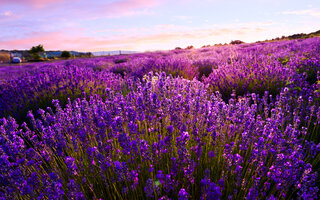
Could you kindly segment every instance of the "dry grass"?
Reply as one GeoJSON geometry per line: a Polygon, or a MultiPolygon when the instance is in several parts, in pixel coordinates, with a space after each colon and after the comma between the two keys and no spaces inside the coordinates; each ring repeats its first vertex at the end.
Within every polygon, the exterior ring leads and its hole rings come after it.
{"type": "Polygon", "coordinates": [[[10,59],[10,54],[7,52],[0,52],[0,63],[7,63],[10,59]]]}

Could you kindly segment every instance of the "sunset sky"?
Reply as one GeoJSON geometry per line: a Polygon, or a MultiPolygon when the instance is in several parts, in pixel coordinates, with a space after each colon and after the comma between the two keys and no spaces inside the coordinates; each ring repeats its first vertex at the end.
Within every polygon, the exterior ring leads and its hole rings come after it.
{"type": "Polygon", "coordinates": [[[185,47],[191,45],[198,47],[209,44],[228,43],[232,40],[238,39],[248,42],[269,39],[280,36],[303,32],[307,33],[320,30],[320,0],[314,0],[189,0],[72,0],[0,0],[0,49],[29,49],[33,45],[43,44],[46,50],[68,50],[89,51],[128,50],[142,51],[149,50],[172,49],[176,47],[185,47]]]}

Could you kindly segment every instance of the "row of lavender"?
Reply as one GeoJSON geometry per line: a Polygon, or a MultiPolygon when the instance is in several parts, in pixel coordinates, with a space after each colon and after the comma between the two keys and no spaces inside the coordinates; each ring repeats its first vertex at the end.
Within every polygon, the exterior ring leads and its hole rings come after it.
{"type": "Polygon", "coordinates": [[[168,199],[244,199],[272,199],[300,197],[304,199],[317,198],[319,183],[318,173],[320,168],[320,138],[319,134],[320,114],[319,39],[310,39],[301,41],[254,45],[214,48],[188,51],[101,58],[90,60],[77,60],[66,63],[53,64],[28,72],[25,76],[6,80],[1,83],[1,111],[7,111],[0,123],[0,164],[6,167],[0,168],[0,196],[4,199],[64,199],[141,199],[145,198],[168,199]],[[27,121],[20,126],[13,118],[7,117],[11,113],[18,114],[20,109],[43,108],[34,113],[29,112],[27,121]],[[188,78],[199,77],[199,68],[190,62],[215,68],[206,78],[189,80],[171,77],[178,74],[188,78]],[[126,70],[127,74],[115,75],[119,66],[126,70]],[[149,72],[158,70],[166,71],[160,75],[149,72]],[[54,107],[47,108],[53,98],[54,107]],[[7,106],[22,105],[18,108],[7,106]],[[278,89],[273,92],[270,87],[278,89]],[[109,66],[105,63],[113,61],[109,66]]]}
{"type": "Polygon", "coordinates": [[[195,78],[210,86],[210,91],[220,91],[224,100],[228,100],[234,89],[237,95],[244,95],[252,92],[263,95],[266,90],[271,94],[276,95],[296,73],[301,74],[305,72],[308,77],[308,81],[312,84],[316,81],[316,72],[320,65],[320,39],[316,38],[311,39],[287,41],[268,43],[246,44],[234,46],[210,47],[193,50],[179,50],[164,52],[114,56],[89,59],[79,59],[70,61],[44,64],[34,64],[30,66],[25,66],[23,70],[10,72],[9,67],[3,68],[6,72],[0,71],[0,77],[9,77],[0,79],[0,117],[12,116],[20,121],[24,120],[28,110],[34,110],[51,106],[51,99],[61,99],[64,105],[67,97],[64,93],[68,93],[73,101],[77,97],[82,97],[82,93],[94,93],[103,94],[103,89],[112,85],[117,89],[125,90],[122,83],[118,84],[116,80],[134,77],[142,79],[144,75],[151,71],[156,72],[164,71],[167,75],[180,76],[190,80],[195,78]],[[110,81],[105,78],[110,76],[115,77],[110,81]]]}
{"type": "Polygon", "coordinates": [[[319,104],[314,102],[313,87],[295,94],[294,87],[285,87],[275,101],[268,93],[261,97],[253,93],[238,100],[233,96],[228,103],[224,102],[219,93],[209,94],[205,85],[201,82],[169,77],[163,74],[156,81],[151,74],[144,83],[138,82],[136,88],[132,84],[126,97],[109,89],[106,92],[106,100],[102,100],[99,95],[91,96],[90,100],[80,99],[68,103],[64,109],[59,105],[58,99],[53,101],[55,112],[50,109],[37,111],[40,117],[36,120],[31,112],[27,115],[31,123],[29,129],[25,123],[20,128],[13,118],[1,119],[1,195],[5,199],[33,199],[37,198],[62,199],[66,196],[70,199],[126,199],[130,198],[139,199],[145,198],[214,199],[224,198],[241,199],[254,199],[267,197],[267,199],[301,197],[305,199],[316,198],[318,190],[316,183],[320,157],[320,146],[312,141],[318,141],[320,118],[319,104]]]}
{"type": "Polygon", "coordinates": [[[20,122],[24,119],[30,109],[35,111],[40,108],[45,108],[52,105],[52,99],[58,99],[65,105],[68,99],[74,100],[74,99],[88,96],[95,94],[103,95],[106,87],[116,90],[122,90],[124,86],[124,82],[122,78],[114,74],[105,71],[96,73],[90,68],[86,67],[79,67],[74,65],[62,63],[63,64],[54,64],[43,66],[40,68],[29,72],[23,76],[19,76],[18,78],[11,78],[0,83],[0,117],[12,116],[20,122]]]}

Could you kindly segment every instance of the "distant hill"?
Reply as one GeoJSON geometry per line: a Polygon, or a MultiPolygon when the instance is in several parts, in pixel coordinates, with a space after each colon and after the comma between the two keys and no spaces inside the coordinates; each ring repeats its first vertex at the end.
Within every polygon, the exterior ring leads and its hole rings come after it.
{"type": "MultiPolygon", "coordinates": [[[[62,51],[46,51],[45,53],[47,57],[60,57],[62,53],[62,51]]],[[[79,56],[84,55],[86,54],[90,52],[83,52],[73,51],[69,51],[72,56],[81,57],[79,56]]]]}
{"type": "Polygon", "coordinates": [[[307,33],[300,33],[287,36],[278,37],[270,40],[258,41],[256,42],[266,42],[275,41],[288,40],[299,39],[303,39],[315,37],[320,37],[320,30],[317,31],[306,34],[307,33]]]}
{"type": "Polygon", "coordinates": [[[93,52],[91,53],[95,56],[101,56],[116,55],[127,54],[140,53],[137,51],[128,51],[118,50],[116,51],[101,51],[93,52]]]}
{"type": "MultiPolygon", "coordinates": [[[[13,57],[14,56],[21,57],[28,56],[29,52],[29,50],[0,50],[0,52],[2,52],[11,53],[13,57]]],[[[62,51],[46,51],[41,53],[40,53],[42,57],[45,57],[45,54],[48,57],[60,57],[62,53],[62,51]]],[[[73,51],[69,51],[72,56],[81,57],[79,56],[85,55],[91,53],[89,52],[83,52],[73,51]]]]}
{"type": "MultiPolygon", "coordinates": [[[[14,57],[19,57],[22,61],[23,62],[30,62],[30,61],[34,62],[29,50],[6,50],[2,49],[4,50],[0,50],[0,63],[8,63],[14,57]]],[[[69,51],[72,57],[84,58],[88,57],[97,56],[121,55],[126,54],[140,53],[137,51],[128,51],[119,50],[115,51],[105,51],[91,52],[87,52],[69,51]]],[[[41,52],[40,55],[42,57],[41,61],[48,59],[58,59],[61,57],[62,51],[58,50],[56,51],[48,50],[50,51],[41,52]]]]}

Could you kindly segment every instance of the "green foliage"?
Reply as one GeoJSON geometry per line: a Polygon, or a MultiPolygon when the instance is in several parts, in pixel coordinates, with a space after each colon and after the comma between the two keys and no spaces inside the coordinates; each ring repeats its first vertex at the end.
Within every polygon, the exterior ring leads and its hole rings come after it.
{"type": "Polygon", "coordinates": [[[306,34],[302,33],[298,34],[295,34],[288,36],[288,39],[303,39],[311,37],[310,36],[306,34]]]}
{"type": "Polygon", "coordinates": [[[44,47],[42,47],[44,46],[40,44],[37,46],[33,46],[30,50],[29,52],[32,54],[38,54],[45,51],[44,47]]]}
{"type": "Polygon", "coordinates": [[[245,43],[243,41],[239,40],[234,40],[229,43],[232,45],[240,44],[245,43]]]}
{"type": "Polygon", "coordinates": [[[43,59],[40,54],[39,54],[33,53],[35,54],[31,54],[33,61],[39,61],[43,60],[43,59]]]}
{"type": "Polygon", "coordinates": [[[61,56],[63,58],[70,58],[71,57],[71,53],[68,51],[62,51],[61,56]]]}
{"type": "Polygon", "coordinates": [[[43,59],[40,54],[41,52],[45,52],[45,50],[43,46],[44,45],[39,44],[38,46],[33,46],[29,51],[30,55],[32,59],[32,61],[42,61],[43,59]]]}
{"type": "Polygon", "coordinates": [[[278,59],[279,61],[282,65],[286,65],[289,61],[289,57],[286,56],[282,58],[280,56],[278,59]]]}
{"type": "MultiPolygon", "coordinates": [[[[278,37],[270,40],[265,40],[262,42],[275,41],[288,40],[303,39],[315,37],[319,37],[320,35],[320,30],[318,30],[318,31],[307,34],[303,33],[295,34],[287,36],[278,37]]],[[[262,41],[257,41],[260,42],[262,41]]]]}

